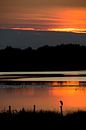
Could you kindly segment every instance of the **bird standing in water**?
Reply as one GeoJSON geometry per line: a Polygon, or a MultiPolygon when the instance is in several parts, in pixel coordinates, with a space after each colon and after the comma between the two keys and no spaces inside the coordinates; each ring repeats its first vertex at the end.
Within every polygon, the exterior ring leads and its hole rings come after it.
{"type": "Polygon", "coordinates": [[[63,116],[63,109],[62,111],[63,101],[61,99],[60,101],[61,107],[60,105],[61,116],[63,116]]]}
{"type": "Polygon", "coordinates": [[[63,106],[63,101],[61,99],[60,102],[61,106],[63,106]]]}

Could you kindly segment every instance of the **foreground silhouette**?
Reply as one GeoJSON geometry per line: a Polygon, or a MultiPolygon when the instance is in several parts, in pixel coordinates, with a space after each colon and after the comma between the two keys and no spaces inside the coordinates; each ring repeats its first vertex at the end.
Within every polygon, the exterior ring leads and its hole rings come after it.
{"type": "Polygon", "coordinates": [[[7,129],[19,129],[17,128],[22,129],[22,128],[25,129],[30,129],[30,130],[34,129],[38,130],[42,129],[46,130],[44,129],[50,129],[54,130],[59,129],[61,130],[62,129],[68,130],[71,129],[73,130],[86,129],[86,112],[76,112],[69,114],[61,116],[61,114],[57,112],[45,111],[25,111],[24,108],[22,110],[18,112],[14,112],[10,113],[9,111],[0,113],[0,128],[7,129]]]}
{"type": "Polygon", "coordinates": [[[45,70],[49,71],[64,70],[85,70],[86,68],[86,62],[85,58],[86,54],[86,46],[81,46],[77,44],[70,44],[66,45],[58,45],[54,47],[52,46],[44,46],[37,49],[33,49],[29,47],[29,48],[24,49],[20,49],[16,48],[8,47],[4,49],[0,50],[0,71],[41,71],[45,70]]]}

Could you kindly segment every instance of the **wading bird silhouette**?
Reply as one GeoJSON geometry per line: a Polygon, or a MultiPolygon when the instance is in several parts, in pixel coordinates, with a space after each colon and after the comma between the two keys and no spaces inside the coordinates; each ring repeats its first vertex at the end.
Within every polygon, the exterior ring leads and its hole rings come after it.
{"type": "Polygon", "coordinates": [[[60,104],[61,104],[60,108],[61,116],[63,116],[63,109],[62,111],[63,102],[64,101],[60,100],[60,104]]]}
{"type": "Polygon", "coordinates": [[[63,106],[63,101],[61,99],[60,102],[61,106],[63,106]]]}

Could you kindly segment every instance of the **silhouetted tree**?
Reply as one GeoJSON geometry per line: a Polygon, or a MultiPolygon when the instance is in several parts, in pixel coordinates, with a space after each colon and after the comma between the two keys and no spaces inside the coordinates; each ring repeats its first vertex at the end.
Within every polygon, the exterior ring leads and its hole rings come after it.
{"type": "Polygon", "coordinates": [[[23,49],[9,47],[9,46],[4,49],[1,49],[0,52],[0,71],[28,71],[51,70],[77,70],[86,69],[86,62],[85,58],[86,54],[86,46],[81,46],[77,44],[66,44],[68,45],[61,44],[63,45],[51,46],[44,46],[37,49],[33,49],[30,47],[23,49]]]}

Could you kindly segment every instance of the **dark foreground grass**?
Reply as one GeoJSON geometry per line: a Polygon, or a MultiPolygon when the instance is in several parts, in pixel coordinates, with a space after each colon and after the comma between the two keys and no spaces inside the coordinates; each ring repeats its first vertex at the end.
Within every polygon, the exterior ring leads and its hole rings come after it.
{"type": "Polygon", "coordinates": [[[60,129],[65,130],[86,130],[86,112],[75,112],[71,114],[68,114],[64,116],[62,116],[58,113],[57,112],[43,111],[36,112],[28,111],[29,112],[23,111],[18,111],[20,112],[12,113],[6,112],[0,113],[0,130],[5,130],[3,129],[11,130],[15,129],[15,130],[19,129],[20,130],[22,129],[27,130],[51,130],[49,129],[56,130],[62,130],[60,129]]]}

